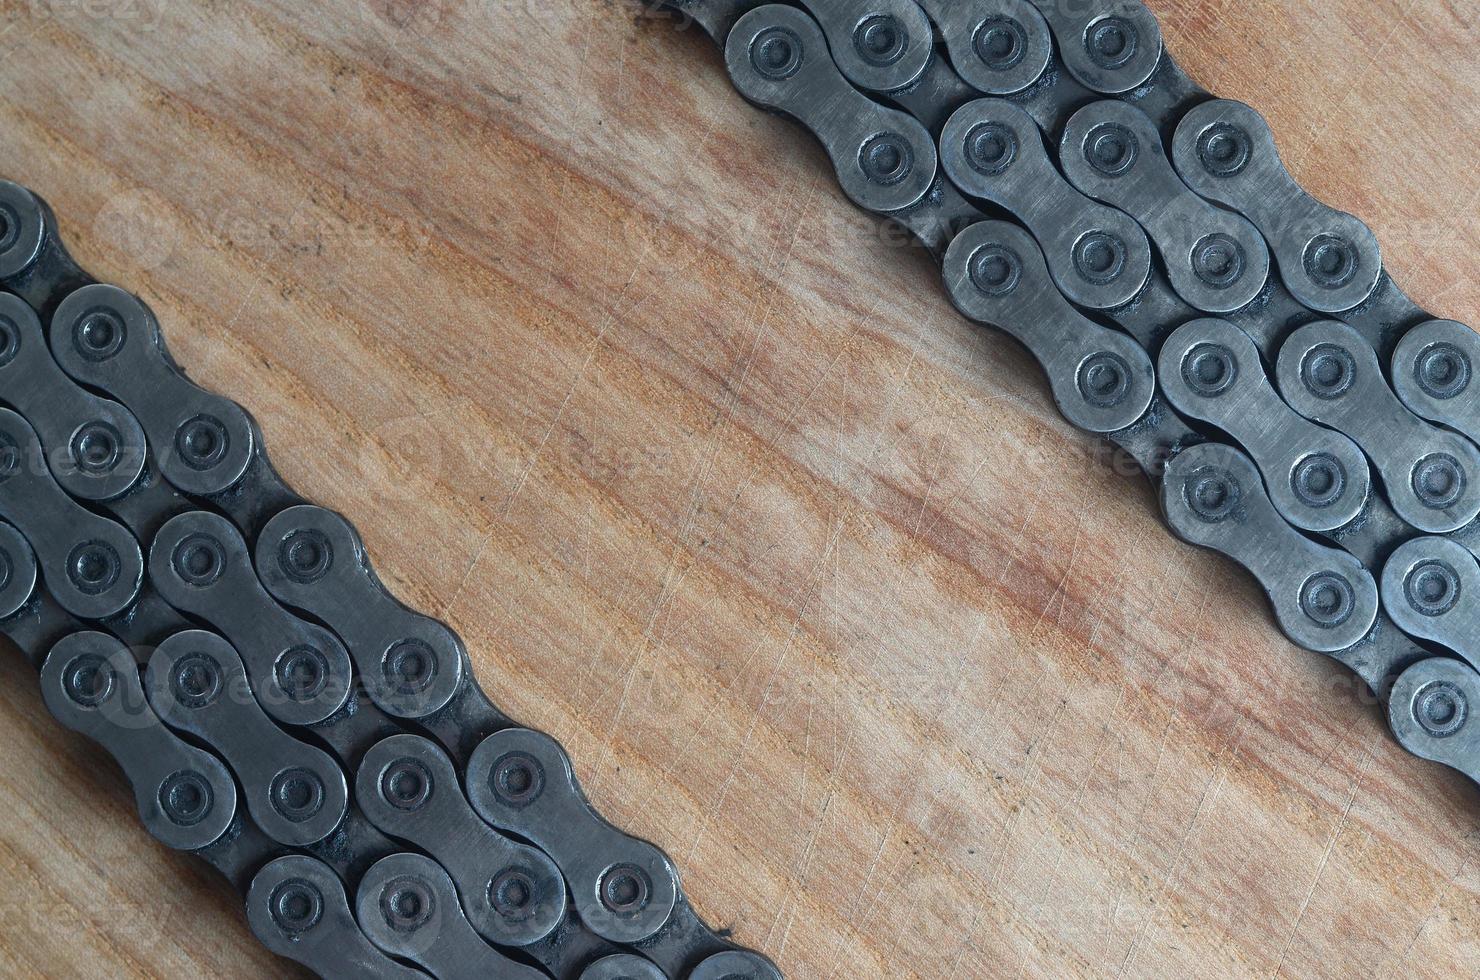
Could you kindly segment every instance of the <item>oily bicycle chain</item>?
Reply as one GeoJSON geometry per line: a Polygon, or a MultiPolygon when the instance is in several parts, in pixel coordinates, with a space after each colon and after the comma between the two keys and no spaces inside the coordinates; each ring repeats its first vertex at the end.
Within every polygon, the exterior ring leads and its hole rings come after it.
{"type": "Polygon", "coordinates": [[[237,403],[193,385],[172,359],[151,310],[125,290],[93,281],[66,253],[49,206],[26,188],[0,180],[0,506],[0,628],[39,671],[43,697],[54,717],[102,746],[124,768],[146,829],[168,847],[199,853],[245,896],[249,925],[267,947],[328,977],[485,976],[526,980],[779,980],[776,966],[709,929],[687,902],[672,861],[657,847],[612,827],[587,801],[565,752],[552,737],[517,725],[492,704],[475,681],[468,652],[450,626],[404,606],[380,583],[354,527],[344,517],[301,499],[272,468],[256,421],[237,403]]]}
{"type": "Polygon", "coordinates": [[[802,123],[826,148],[843,191],[858,207],[906,228],[940,262],[947,294],[964,317],[1013,335],[1040,361],[1059,409],[1070,422],[1123,448],[1160,487],[1164,517],[1178,537],[1226,554],[1250,570],[1266,592],[1277,624],[1294,643],[1347,664],[1384,701],[1392,731],[1404,748],[1480,779],[1480,724],[1470,724],[1471,706],[1480,707],[1480,610],[1480,405],[1471,388],[1480,339],[1464,324],[1434,318],[1411,301],[1383,269],[1379,244],[1365,224],[1312,198],[1283,168],[1268,123],[1250,106],[1215,98],[1192,81],[1165,50],[1156,19],[1140,0],[801,0],[792,5],[740,0],[666,0],[668,8],[699,24],[721,48],[732,83],[749,102],[802,123]]]}

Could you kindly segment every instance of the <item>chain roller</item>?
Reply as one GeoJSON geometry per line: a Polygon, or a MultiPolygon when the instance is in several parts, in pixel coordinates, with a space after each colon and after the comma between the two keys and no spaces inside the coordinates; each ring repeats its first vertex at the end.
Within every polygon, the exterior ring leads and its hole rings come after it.
{"type": "Polygon", "coordinates": [[[1162,53],[1162,40],[1159,22],[1140,0],[1119,0],[1097,3],[1067,3],[1062,0],[1031,0],[1047,21],[1059,43],[1060,54],[1069,72],[1088,89],[1106,95],[1126,93],[1145,84],[1156,69],[1162,53]]]}
{"type": "Polygon", "coordinates": [[[933,57],[934,33],[926,14],[914,0],[871,0],[863,11],[854,0],[800,0],[825,35],[834,62],[841,74],[856,87],[883,95],[908,88],[920,80],[933,57]]]}
{"type": "Polygon", "coordinates": [[[1004,96],[1021,92],[1038,82],[1053,59],[1052,37],[1044,17],[1026,0],[923,0],[919,4],[942,35],[953,66],[961,78],[981,94],[1004,96]]]}
{"type": "Polygon", "coordinates": [[[0,183],[0,279],[15,280],[34,267],[40,258],[47,225],[43,211],[32,194],[18,185],[6,181],[0,183]]]}
{"type": "Polygon", "coordinates": [[[1464,773],[1473,780],[1480,781],[1480,727],[1470,724],[1475,706],[1480,705],[1480,675],[1454,660],[1431,657],[1412,665],[1399,676],[1393,687],[1389,704],[1389,721],[1396,738],[1407,750],[1417,756],[1446,764],[1464,773]]]}
{"type": "Polygon", "coordinates": [[[1411,635],[1440,644],[1474,666],[1480,669],[1480,568],[1473,553],[1452,540],[1440,537],[1419,537],[1408,541],[1394,551],[1382,569],[1381,584],[1383,602],[1396,623],[1411,635]]]}
{"type": "Polygon", "coordinates": [[[19,614],[31,600],[37,584],[39,572],[34,551],[18,530],[8,523],[0,522],[0,622],[7,621],[19,614]]]}

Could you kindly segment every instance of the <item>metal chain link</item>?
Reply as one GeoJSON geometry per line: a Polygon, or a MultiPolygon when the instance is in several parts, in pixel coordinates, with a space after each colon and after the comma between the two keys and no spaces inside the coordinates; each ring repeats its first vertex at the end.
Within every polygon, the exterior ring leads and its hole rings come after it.
{"type": "Polygon", "coordinates": [[[0,502],[0,628],[39,670],[44,701],[59,722],[88,736],[116,759],[132,784],[143,826],[168,847],[199,853],[244,893],[249,926],[267,947],[328,977],[490,976],[503,978],[780,980],[774,964],[711,930],[688,904],[673,863],[658,847],[613,828],[587,801],[564,750],[548,735],[517,726],[478,687],[465,646],[449,626],[399,603],[376,577],[358,533],[346,518],[302,500],[271,466],[258,425],[239,404],[194,385],[172,359],[153,314],[140,299],[115,286],[95,283],[68,256],[45,201],[18,185],[0,180],[0,404],[0,502]]]}

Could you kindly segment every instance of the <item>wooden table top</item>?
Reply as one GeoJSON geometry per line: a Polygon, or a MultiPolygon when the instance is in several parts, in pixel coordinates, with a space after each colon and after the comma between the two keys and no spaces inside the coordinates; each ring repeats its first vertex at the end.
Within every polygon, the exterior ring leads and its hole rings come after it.
{"type": "MultiPolygon", "coordinates": [[[[1151,489],[1061,420],[1025,351],[953,314],[927,257],[882,239],[840,195],[823,154],[797,127],[749,108],[732,90],[710,42],[620,2],[0,0],[0,172],[47,197],[84,266],[146,298],[191,376],[255,412],[277,465],[299,490],[356,521],[384,580],[408,602],[445,618],[466,638],[484,688],[512,715],[561,739],[601,812],[673,854],[697,908],[800,978],[1245,974],[1456,976],[1480,972],[1480,793],[1455,773],[1408,757],[1344,670],[1281,639],[1254,582],[1227,561],[1175,542],[1162,528],[1151,489]]],[[[1398,282],[1431,311],[1474,322],[1480,314],[1480,59],[1476,7],[1461,0],[1152,0],[1174,54],[1201,83],[1266,113],[1290,170],[1317,196],[1368,221],[1398,282]]],[[[92,746],[53,724],[19,655],[1,652],[0,971],[81,976],[282,975],[244,927],[237,897],[200,862],[161,849],[138,828],[123,778],[92,746]]]]}

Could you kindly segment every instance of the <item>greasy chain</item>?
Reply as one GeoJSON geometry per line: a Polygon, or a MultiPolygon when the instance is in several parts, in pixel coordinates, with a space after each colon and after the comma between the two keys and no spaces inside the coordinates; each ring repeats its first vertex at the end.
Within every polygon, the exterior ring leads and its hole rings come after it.
{"type": "Polygon", "coordinates": [[[940,262],[946,293],[966,319],[1007,332],[1028,348],[1046,372],[1053,397],[1067,421],[1122,448],[1158,486],[1165,520],[1179,538],[1229,555],[1257,578],[1289,640],[1349,666],[1383,701],[1394,736],[1409,751],[1480,779],[1480,546],[1480,402],[1472,388],[1480,340],[1469,327],[1420,310],[1383,270],[1378,241],[1359,219],[1314,200],[1283,168],[1268,123],[1250,106],[1215,98],[1187,77],[1164,48],[1157,20],[1139,0],[799,0],[795,6],[728,0],[668,0],[673,10],[699,24],[721,47],[731,80],[746,100],[801,122],[826,148],[844,193],[859,207],[906,229],[940,262]]]}
{"type": "MultiPolygon", "coordinates": [[[[733,83],[748,100],[801,121],[827,148],[844,191],[858,206],[907,228],[941,262],[947,293],[963,316],[1010,333],[1034,353],[1067,420],[1124,448],[1159,485],[1167,522],[1181,538],[1231,555],[1259,579],[1288,638],[1348,665],[1386,702],[1394,735],[1410,751],[1480,778],[1480,725],[1468,724],[1480,692],[1471,640],[1480,624],[1480,402],[1468,394],[1480,341],[1466,326],[1425,314],[1384,273],[1376,239],[1360,221],[1310,198],[1283,170],[1267,123],[1248,105],[1212,99],[1173,63],[1150,11],[1132,0],[805,0],[795,7],[729,0],[667,0],[721,45],[733,83]]],[[[199,853],[244,894],[250,927],[269,948],[329,976],[460,975],[578,980],[774,980],[776,966],[709,930],[684,898],[673,863],[657,847],[616,830],[589,806],[558,743],[505,717],[476,686],[466,649],[447,625],[405,607],[381,586],[349,521],[296,495],[270,465],[259,427],[242,406],[191,384],[169,355],[153,315],[136,296],[94,281],[67,256],[48,205],[20,185],[0,185],[0,467],[0,627],[36,666],[50,712],[113,754],[129,777],[144,826],[166,846],[199,853]]]]}
{"type": "Polygon", "coordinates": [[[0,496],[0,628],[39,670],[43,699],[56,720],[92,739],[116,759],[129,779],[144,828],[165,845],[201,855],[244,895],[249,925],[266,947],[327,977],[485,977],[537,980],[780,980],[774,964],[706,927],[685,898],[672,860],[654,845],[619,831],[594,812],[556,740],[512,722],[478,688],[464,643],[446,624],[405,607],[380,584],[354,527],[342,516],[304,501],[273,470],[258,425],[241,405],[194,385],[172,360],[152,312],[133,294],[93,280],[68,256],[46,202],[18,184],[0,180],[0,496]]]}

